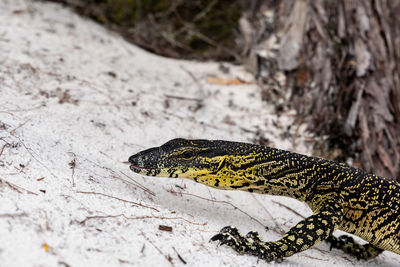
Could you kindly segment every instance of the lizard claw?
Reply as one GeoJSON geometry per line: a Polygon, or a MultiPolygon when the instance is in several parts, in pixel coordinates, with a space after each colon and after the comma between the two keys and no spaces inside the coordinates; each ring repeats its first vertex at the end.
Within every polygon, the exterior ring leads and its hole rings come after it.
{"type": "Polygon", "coordinates": [[[220,240],[224,239],[223,238],[223,234],[219,233],[210,238],[209,242],[220,240]]]}
{"type": "Polygon", "coordinates": [[[229,246],[233,244],[234,240],[234,238],[232,236],[227,233],[219,233],[211,238],[210,241],[219,241],[218,246],[221,246],[226,244],[229,245],[229,246]]]}

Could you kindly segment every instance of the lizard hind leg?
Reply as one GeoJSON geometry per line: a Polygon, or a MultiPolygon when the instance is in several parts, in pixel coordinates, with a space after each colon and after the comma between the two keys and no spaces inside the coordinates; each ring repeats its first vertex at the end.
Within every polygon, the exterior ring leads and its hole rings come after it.
{"type": "Polygon", "coordinates": [[[330,249],[334,248],[339,249],[350,255],[357,257],[358,261],[359,259],[368,260],[374,258],[384,251],[383,250],[374,246],[371,244],[366,244],[362,245],[357,243],[351,236],[343,235],[339,237],[336,237],[332,235],[325,240],[330,243],[330,249]]]}

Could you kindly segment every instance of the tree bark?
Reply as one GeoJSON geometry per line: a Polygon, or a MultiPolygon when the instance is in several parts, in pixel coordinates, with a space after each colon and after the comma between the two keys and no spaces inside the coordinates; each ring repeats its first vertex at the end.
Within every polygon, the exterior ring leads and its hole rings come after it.
{"type": "Polygon", "coordinates": [[[276,80],[276,74],[283,71],[286,75],[285,92],[290,91],[290,97],[286,98],[285,103],[297,109],[299,118],[306,118],[311,130],[320,136],[328,136],[325,142],[332,148],[341,148],[343,159],[350,156],[354,158],[353,165],[389,178],[400,177],[400,88],[399,79],[400,43],[400,0],[387,1],[359,0],[318,0],[314,1],[306,0],[293,1],[289,0],[281,1],[257,1],[258,9],[252,11],[248,8],[242,19],[253,25],[255,32],[248,54],[258,75],[263,81],[276,80]],[[271,48],[271,41],[275,37],[279,48],[271,48]],[[265,14],[273,13],[273,21],[265,14]]]}

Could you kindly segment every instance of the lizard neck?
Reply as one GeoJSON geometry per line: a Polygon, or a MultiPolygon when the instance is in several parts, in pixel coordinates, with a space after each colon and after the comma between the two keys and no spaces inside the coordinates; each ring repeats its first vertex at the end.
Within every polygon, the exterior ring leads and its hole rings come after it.
{"type": "Polygon", "coordinates": [[[259,158],[250,172],[256,180],[256,182],[259,186],[256,192],[268,194],[292,197],[301,201],[305,201],[314,182],[317,174],[316,166],[319,164],[315,164],[318,159],[281,150],[272,148],[268,148],[263,152],[264,156],[259,158]]]}

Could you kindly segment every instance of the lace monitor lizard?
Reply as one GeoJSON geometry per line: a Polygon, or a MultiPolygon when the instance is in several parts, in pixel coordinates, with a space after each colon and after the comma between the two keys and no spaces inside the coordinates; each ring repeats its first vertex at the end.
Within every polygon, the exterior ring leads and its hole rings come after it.
{"type": "Polygon", "coordinates": [[[161,146],[145,150],[134,155],[129,158],[131,170],[142,175],[177,178],[187,178],[196,182],[220,189],[235,190],[292,197],[300,201],[306,202],[313,212],[313,215],[299,222],[286,233],[280,240],[272,242],[264,242],[257,232],[253,231],[244,236],[233,226],[225,227],[210,239],[227,245],[240,253],[252,254],[267,261],[279,260],[305,250],[325,240],[331,243],[331,247],[338,248],[361,259],[372,259],[385,250],[400,254],[400,184],[373,174],[369,174],[344,164],[259,145],[218,140],[196,140],[174,139],[161,146]],[[368,242],[364,245],[357,244],[350,236],[333,237],[332,233],[337,229],[356,235],[368,242]]]}

